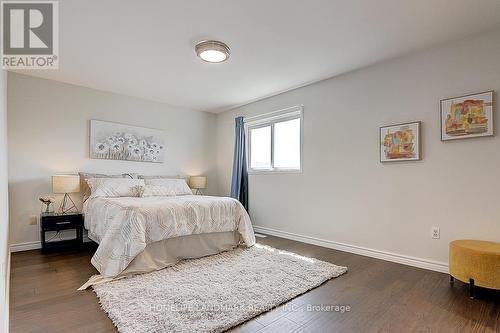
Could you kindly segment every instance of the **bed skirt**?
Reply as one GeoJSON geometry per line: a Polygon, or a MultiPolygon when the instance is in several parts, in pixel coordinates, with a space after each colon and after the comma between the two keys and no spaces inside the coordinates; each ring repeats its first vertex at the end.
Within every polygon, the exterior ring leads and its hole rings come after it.
{"type": "Polygon", "coordinates": [[[199,258],[234,249],[240,242],[240,235],[238,231],[232,231],[230,232],[222,232],[190,235],[172,238],[152,243],[146,246],[143,252],[136,256],[122,273],[115,277],[104,277],[101,275],[94,275],[84,284],[77,290],[84,290],[93,285],[99,284],[128,277],[133,275],[146,273],[158,270],[175,264],[181,260],[199,258]]]}

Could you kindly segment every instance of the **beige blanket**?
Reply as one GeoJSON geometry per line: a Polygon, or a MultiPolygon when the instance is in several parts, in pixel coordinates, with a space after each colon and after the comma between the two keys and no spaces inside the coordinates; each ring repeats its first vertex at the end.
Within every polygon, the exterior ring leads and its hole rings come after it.
{"type": "Polygon", "coordinates": [[[246,211],[238,201],[231,198],[206,196],[184,195],[186,196],[134,198],[130,197],[112,198],[96,198],[87,201],[84,207],[85,225],[89,232],[89,238],[97,242],[99,246],[91,261],[103,277],[114,277],[120,274],[138,254],[144,250],[147,244],[180,236],[218,232],[238,231],[246,246],[251,246],[255,244],[255,238],[250,219],[246,211]]]}

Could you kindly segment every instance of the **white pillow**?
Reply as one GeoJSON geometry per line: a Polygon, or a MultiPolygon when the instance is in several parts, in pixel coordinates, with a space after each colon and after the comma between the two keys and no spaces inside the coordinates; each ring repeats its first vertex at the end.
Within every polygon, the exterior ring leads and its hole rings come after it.
{"type": "Polygon", "coordinates": [[[146,185],[141,187],[140,194],[141,197],[165,196],[176,196],[176,194],[175,190],[166,186],[156,185],[146,185]]]}
{"type": "Polygon", "coordinates": [[[81,192],[83,192],[83,202],[85,202],[90,196],[91,191],[88,185],[87,184],[87,179],[94,178],[122,178],[135,179],[139,178],[137,174],[131,173],[127,173],[115,175],[98,174],[94,173],[89,173],[79,172],[80,178],[80,184],[81,192]]]}
{"type": "Polygon", "coordinates": [[[184,179],[175,179],[159,178],[154,179],[144,179],[146,185],[152,185],[158,187],[163,187],[163,193],[173,193],[173,195],[192,195],[193,193],[189,187],[184,179]]]}
{"type": "Polygon", "coordinates": [[[140,179],[112,178],[91,178],[87,179],[87,183],[91,191],[90,198],[105,197],[136,197],[140,195],[140,189],[144,184],[144,180],[140,179]]]}

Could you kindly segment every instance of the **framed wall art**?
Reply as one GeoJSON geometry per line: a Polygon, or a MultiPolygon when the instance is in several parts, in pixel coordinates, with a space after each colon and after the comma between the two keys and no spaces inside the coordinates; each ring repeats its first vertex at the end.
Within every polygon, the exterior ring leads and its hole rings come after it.
{"type": "Polygon", "coordinates": [[[462,96],[446,99],[440,101],[441,129],[441,140],[444,141],[469,138],[489,136],[493,136],[493,91],[486,92],[462,96]]]}
{"type": "Polygon", "coordinates": [[[107,159],[161,163],[164,159],[165,151],[164,132],[160,130],[134,126],[111,122],[96,120],[90,120],[90,157],[97,159],[107,159]]]}
{"type": "Polygon", "coordinates": [[[419,160],[421,159],[421,142],[420,138],[421,134],[421,122],[419,121],[380,127],[379,131],[380,137],[380,162],[412,161],[419,160]]]}

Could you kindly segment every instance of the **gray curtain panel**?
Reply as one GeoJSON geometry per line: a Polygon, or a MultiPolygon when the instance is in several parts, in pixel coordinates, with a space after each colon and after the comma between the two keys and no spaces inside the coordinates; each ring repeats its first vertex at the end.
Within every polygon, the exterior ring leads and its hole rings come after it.
{"type": "Polygon", "coordinates": [[[245,145],[244,117],[237,117],[235,120],[236,125],[235,130],[235,134],[234,155],[232,176],[231,191],[231,197],[239,200],[248,212],[248,180],[245,145]]]}

